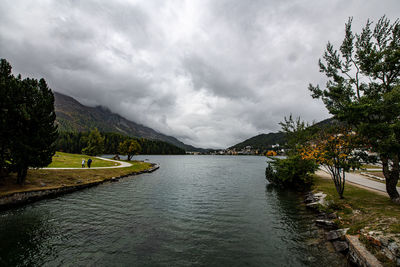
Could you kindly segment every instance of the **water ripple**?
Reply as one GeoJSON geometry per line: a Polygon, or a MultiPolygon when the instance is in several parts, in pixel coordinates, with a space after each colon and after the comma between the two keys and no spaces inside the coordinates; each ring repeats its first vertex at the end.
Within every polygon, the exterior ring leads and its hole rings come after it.
{"type": "Polygon", "coordinates": [[[162,168],[151,174],[125,178],[116,183],[106,184],[56,198],[37,202],[29,206],[0,213],[0,265],[11,265],[15,266],[36,265],[52,266],[56,265],[99,266],[191,266],[195,265],[208,266],[339,266],[343,261],[334,254],[327,253],[326,249],[308,245],[307,240],[317,237],[308,212],[299,206],[298,195],[267,189],[264,176],[265,158],[259,157],[163,156],[146,156],[150,161],[161,163],[162,168]]]}

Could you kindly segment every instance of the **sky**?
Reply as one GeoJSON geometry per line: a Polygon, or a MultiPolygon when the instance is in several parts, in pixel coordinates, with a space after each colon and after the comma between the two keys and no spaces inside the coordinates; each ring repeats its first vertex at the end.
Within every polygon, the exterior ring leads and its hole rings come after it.
{"type": "Polygon", "coordinates": [[[47,0],[40,1],[2,0],[0,4],[0,57],[8,60],[13,67],[14,74],[21,73],[23,77],[44,78],[53,90],[73,97],[85,105],[107,107],[112,111],[167,135],[171,135],[188,144],[205,148],[225,148],[258,134],[280,131],[278,123],[291,114],[311,123],[330,117],[322,102],[311,97],[307,88],[309,83],[324,85],[325,79],[319,71],[318,62],[328,41],[339,47],[344,35],[344,23],[353,16],[353,30],[358,33],[368,19],[376,22],[383,14],[393,21],[400,15],[400,0],[394,0],[306,0],[250,0],[195,0],[181,1],[169,0],[115,1],[71,0],[67,1],[47,0]]]}

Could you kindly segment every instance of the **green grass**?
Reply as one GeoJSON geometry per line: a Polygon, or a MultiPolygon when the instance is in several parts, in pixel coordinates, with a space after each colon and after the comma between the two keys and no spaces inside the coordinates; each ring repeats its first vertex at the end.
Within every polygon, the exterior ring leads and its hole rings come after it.
{"type": "Polygon", "coordinates": [[[377,169],[382,169],[382,166],[370,164],[364,164],[360,166],[362,167],[360,168],[364,169],[368,168],[377,169]]]}
{"type": "Polygon", "coordinates": [[[100,169],[72,169],[68,170],[58,169],[29,169],[25,185],[20,185],[16,184],[16,174],[12,173],[8,176],[0,180],[0,197],[3,196],[18,192],[26,192],[36,190],[41,190],[72,186],[80,184],[87,184],[107,180],[111,178],[130,174],[148,169],[151,167],[151,163],[136,161],[131,161],[132,166],[120,168],[100,169]]]}
{"type": "Polygon", "coordinates": [[[338,222],[342,228],[350,227],[349,234],[357,234],[361,229],[366,228],[370,231],[373,230],[378,230],[390,233],[400,233],[400,205],[397,205],[391,202],[390,198],[346,183],[344,194],[344,199],[340,199],[334,185],[332,180],[323,178],[316,176],[315,178],[314,191],[321,191],[327,194],[327,200],[331,202],[327,208],[331,211],[335,211],[340,218],[338,222]]]}
{"type": "Polygon", "coordinates": [[[79,168],[83,165],[81,165],[83,159],[85,159],[85,165],[87,168],[87,160],[91,157],[92,161],[91,167],[110,167],[115,166],[120,164],[114,162],[102,160],[97,158],[79,154],[72,154],[60,152],[55,152],[57,153],[53,156],[52,163],[47,167],[54,168],[79,168]]]}

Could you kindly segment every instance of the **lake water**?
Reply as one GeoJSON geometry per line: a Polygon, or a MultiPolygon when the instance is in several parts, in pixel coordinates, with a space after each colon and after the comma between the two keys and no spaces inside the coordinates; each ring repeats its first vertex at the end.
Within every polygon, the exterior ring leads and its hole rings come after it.
{"type": "Polygon", "coordinates": [[[246,156],[141,156],[136,158],[159,163],[162,167],[154,173],[125,178],[115,183],[109,183],[52,199],[44,200],[19,208],[0,212],[0,266],[56,266],[60,265],[81,266],[266,266],[338,266],[344,264],[344,258],[330,251],[326,244],[318,242],[318,231],[312,223],[314,216],[301,205],[301,198],[295,193],[279,191],[268,187],[264,174],[266,163],[266,157],[246,156]]]}

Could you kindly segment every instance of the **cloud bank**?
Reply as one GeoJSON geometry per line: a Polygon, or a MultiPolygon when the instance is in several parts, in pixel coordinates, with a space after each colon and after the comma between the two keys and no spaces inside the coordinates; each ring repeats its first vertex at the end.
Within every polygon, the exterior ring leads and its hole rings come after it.
{"type": "Polygon", "coordinates": [[[71,96],[88,105],[103,105],[127,118],[196,146],[220,148],[227,147],[257,134],[279,130],[278,122],[291,113],[308,121],[317,121],[330,117],[322,103],[312,99],[307,89],[308,83],[325,83],[319,72],[317,63],[328,40],[337,45],[343,40],[344,24],[350,15],[354,17],[353,28],[357,32],[369,18],[376,22],[384,13],[393,21],[400,12],[399,0],[377,1],[319,1],[258,1],[227,0],[149,1],[34,1],[6,0],[0,2],[0,57],[5,58],[12,64],[15,73],[37,78],[44,77],[52,89],[71,96]]]}

